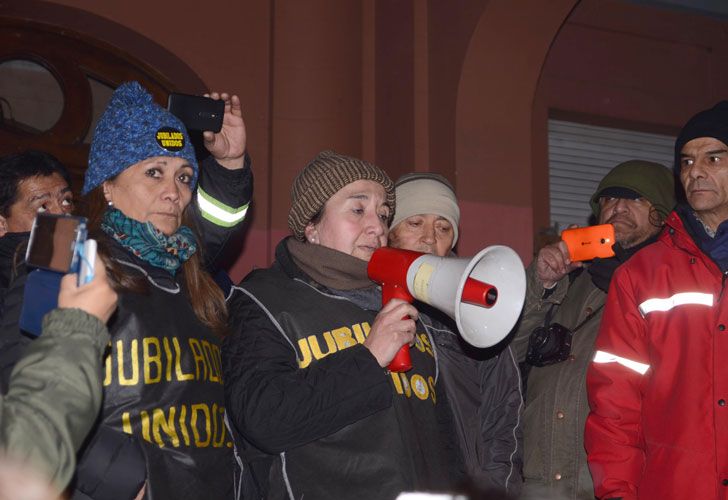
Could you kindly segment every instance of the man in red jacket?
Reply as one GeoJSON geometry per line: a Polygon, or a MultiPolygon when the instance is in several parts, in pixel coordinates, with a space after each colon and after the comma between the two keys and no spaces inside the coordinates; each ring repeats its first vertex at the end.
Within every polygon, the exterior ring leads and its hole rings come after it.
{"type": "Polygon", "coordinates": [[[692,117],[681,131],[675,146],[676,168],[687,199],[669,215],[659,241],[639,252],[615,272],[596,346],[597,352],[586,378],[591,412],[585,428],[585,445],[598,499],[728,499],[728,303],[723,291],[728,267],[728,100],[692,117]]]}

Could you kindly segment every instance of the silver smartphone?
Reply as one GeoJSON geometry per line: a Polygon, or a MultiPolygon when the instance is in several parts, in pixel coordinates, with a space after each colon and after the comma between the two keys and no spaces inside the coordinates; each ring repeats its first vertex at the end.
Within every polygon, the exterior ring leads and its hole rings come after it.
{"type": "Polygon", "coordinates": [[[94,264],[96,256],[96,241],[87,239],[87,218],[68,215],[59,215],[39,213],[34,220],[26,253],[26,265],[33,267],[64,273],[79,273],[78,285],[86,284],[93,279],[94,264]]]}

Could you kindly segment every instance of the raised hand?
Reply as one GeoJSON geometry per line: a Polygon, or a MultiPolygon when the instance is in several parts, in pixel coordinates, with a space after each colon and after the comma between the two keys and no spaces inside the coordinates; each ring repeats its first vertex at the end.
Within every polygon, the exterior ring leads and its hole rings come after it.
{"type": "Polygon", "coordinates": [[[101,259],[97,258],[95,262],[94,279],[90,282],[80,287],[77,284],[77,274],[68,274],[62,278],[58,300],[58,308],[78,308],[106,323],[116,308],[118,298],[116,293],[111,287],[107,279],[105,267],[101,259]]]}
{"type": "Polygon", "coordinates": [[[558,241],[560,242],[545,246],[539,251],[536,262],[536,276],[545,288],[551,288],[568,273],[577,268],[582,266],[582,262],[572,262],[569,256],[568,250],[566,244],[562,241],[558,241]]]}
{"type": "Polygon", "coordinates": [[[210,131],[204,131],[203,135],[205,146],[219,164],[231,170],[243,168],[244,164],[244,154],[246,150],[247,142],[246,130],[242,115],[240,100],[237,95],[230,95],[225,93],[212,92],[204,96],[217,100],[223,100],[225,104],[222,129],[217,134],[210,131]]]}

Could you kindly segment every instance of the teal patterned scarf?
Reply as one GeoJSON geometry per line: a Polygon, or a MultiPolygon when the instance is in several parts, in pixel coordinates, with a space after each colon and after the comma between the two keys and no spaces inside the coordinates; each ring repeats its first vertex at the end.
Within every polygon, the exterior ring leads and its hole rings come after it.
{"type": "Polygon", "coordinates": [[[193,255],[197,249],[196,239],[192,229],[182,225],[172,236],[166,236],[149,222],[143,223],[125,216],[121,211],[115,208],[109,208],[105,213],[101,225],[101,229],[115,240],[132,254],[155,267],[164,269],[174,275],[181,265],[193,255]]]}

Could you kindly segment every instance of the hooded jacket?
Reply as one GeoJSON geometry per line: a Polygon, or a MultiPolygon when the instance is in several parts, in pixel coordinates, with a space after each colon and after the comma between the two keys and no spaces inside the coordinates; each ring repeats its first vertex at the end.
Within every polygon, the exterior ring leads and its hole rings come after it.
{"type": "Polygon", "coordinates": [[[728,306],[724,294],[725,277],[713,260],[699,249],[676,211],[666,219],[669,230],[662,233],[658,242],[641,251],[617,270],[612,281],[601,329],[596,344],[596,355],[589,369],[587,381],[591,412],[586,423],[585,442],[597,498],[650,499],[728,499],[728,332],[728,306]]]}

